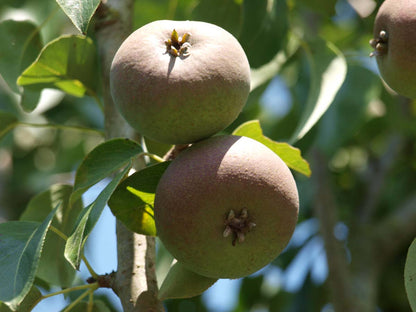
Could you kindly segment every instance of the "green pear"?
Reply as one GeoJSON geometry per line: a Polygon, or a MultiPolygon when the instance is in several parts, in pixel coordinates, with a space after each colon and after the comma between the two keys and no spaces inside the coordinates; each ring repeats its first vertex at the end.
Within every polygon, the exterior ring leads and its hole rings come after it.
{"type": "Polygon", "coordinates": [[[160,142],[172,144],[187,144],[209,137],[224,129],[236,119],[246,102],[250,89],[250,67],[244,51],[235,37],[220,27],[205,22],[160,20],[148,24],[135,31],[122,43],[113,60],[110,73],[110,86],[113,99],[119,110],[129,124],[143,135],[160,142]]]}
{"type": "Polygon", "coordinates": [[[388,86],[401,95],[414,99],[416,98],[416,1],[408,0],[385,0],[381,6],[376,16],[374,28],[374,38],[369,41],[374,50],[372,54],[376,57],[379,70],[381,76],[388,86]]]}

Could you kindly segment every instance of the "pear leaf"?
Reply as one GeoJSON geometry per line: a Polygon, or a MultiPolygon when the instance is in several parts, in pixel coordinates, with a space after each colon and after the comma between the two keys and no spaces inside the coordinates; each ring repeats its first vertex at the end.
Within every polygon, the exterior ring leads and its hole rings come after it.
{"type": "Polygon", "coordinates": [[[143,169],[133,174],[121,182],[113,194],[108,203],[111,210],[118,220],[119,220],[128,228],[132,231],[141,234],[155,236],[156,232],[153,207],[154,207],[154,201],[157,185],[161,177],[168,166],[170,162],[163,162],[143,169]]]}
{"type": "Polygon", "coordinates": [[[322,39],[315,39],[315,40],[304,44],[306,54],[309,61],[311,76],[311,84],[306,105],[299,123],[289,142],[292,144],[305,136],[309,131],[319,120],[333,102],[346,77],[347,69],[347,64],[345,58],[339,50],[332,44],[322,39]]]}
{"type": "Polygon", "coordinates": [[[265,136],[263,134],[260,124],[258,120],[253,120],[242,124],[238,128],[233,131],[232,135],[245,136],[254,139],[268,147],[280,157],[286,164],[290,168],[308,177],[311,175],[310,167],[307,161],[302,158],[300,150],[284,142],[276,142],[265,136]]]}
{"type": "Polygon", "coordinates": [[[34,281],[46,235],[53,218],[59,206],[59,203],[48,215],[42,223],[22,221],[15,221],[5,222],[0,224],[0,279],[7,282],[0,283],[0,301],[6,302],[12,309],[16,309],[30,291],[34,281]]]}
{"type": "Polygon", "coordinates": [[[101,1],[99,0],[85,0],[81,1],[77,0],[55,0],[75,26],[82,34],[86,34],[88,26],[92,17],[101,1]]]}
{"type": "Polygon", "coordinates": [[[131,160],[133,158],[143,151],[140,145],[131,140],[123,138],[118,138],[109,140],[97,146],[89,153],[86,156],[80,165],[76,172],[74,187],[74,193],[71,198],[77,198],[87,189],[101,180],[108,176],[113,172],[126,166],[131,160]]]}
{"type": "Polygon", "coordinates": [[[190,298],[201,294],[215,283],[218,279],[202,276],[188,269],[183,265],[179,262],[176,262],[170,269],[161,286],[159,292],[158,296],[160,300],[172,299],[176,298],[190,298]]]}
{"type": "Polygon", "coordinates": [[[41,90],[44,88],[54,88],[59,89],[73,96],[81,97],[86,94],[91,95],[96,95],[97,75],[97,65],[96,50],[93,42],[90,38],[72,35],[66,35],[53,40],[44,47],[37,58],[20,76],[17,81],[18,85],[31,88],[31,90],[41,90]]]}
{"type": "Polygon", "coordinates": [[[120,171],[98,196],[95,201],[81,211],[74,228],[66,243],[64,253],[65,257],[71,264],[74,268],[78,270],[81,262],[83,249],[86,241],[89,235],[96,224],[108,200],[121,180],[129,170],[130,166],[126,166],[122,171],[120,171]]]}

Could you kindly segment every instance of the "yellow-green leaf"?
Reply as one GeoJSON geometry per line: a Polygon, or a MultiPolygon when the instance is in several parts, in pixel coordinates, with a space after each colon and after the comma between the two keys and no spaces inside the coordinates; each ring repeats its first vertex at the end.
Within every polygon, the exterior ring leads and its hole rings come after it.
{"type": "Polygon", "coordinates": [[[306,160],[302,158],[300,150],[284,142],[276,142],[265,136],[263,134],[260,124],[258,120],[253,120],[245,123],[241,125],[235,130],[234,129],[233,135],[245,136],[254,139],[270,148],[274,152],[285,162],[288,167],[304,175],[309,177],[311,174],[310,166],[306,160]]]}
{"type": "Polygon", "coordinates": [[[169,162],[163,162],[146,168],[133,174],[120,183],[110,199],[108,204],[113,213],[126,227],[135,232],[141,234],[155,236],[156,230],[153,212],[155,194],[158,182],[169,164],[169,162]]]}
{"type": "Polygon", "coordinates": [[[88,37],[76,36],[72,35],[70,36],[62,36],[49,43],[43,48],[38,57],[22,74],[17,81],[18,85],[23,86],[30,86],[31,89],[56,88],[74,96],[81,97],[86,94],[94,96],[97,82],[96,50],[92,40],[88,37]]]}

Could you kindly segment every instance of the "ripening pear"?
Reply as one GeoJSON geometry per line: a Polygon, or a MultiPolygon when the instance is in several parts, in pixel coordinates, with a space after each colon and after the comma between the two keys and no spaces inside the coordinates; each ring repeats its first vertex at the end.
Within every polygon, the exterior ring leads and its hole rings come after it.
{"type": "Polygon", "coordinates": [[[409,98],[416,99],[416,1],[412,0],[385,0],[380,7],[375,19],[374,32],[374,37],[370,42],[375,51],[370,55],[375,56],[381,76],[386,83],[395,91],[400,94],[409,98]]]}
{"type": "Polygon", "coordinates": [[[211,278],[239,278],[255,272],[268,264],[279,255],[288,243],[294,231],[298,215],[299,203],[296,183],[288,167],[274,152],[264,145],[251,138],[229,135],[227,136],[215,136],[199,142],[180,153],[163,174],[156,190],[154,212],[158,236],[170,253],[184,266],[197,274],[211,278]]]}
{"type": "Polygon", "coordinates": [[[230,125],[238,116],[246,102],[250,89],[250,67],[245,53],[237,39],[224,29],[209,23],[194,21],[182,21],[160,20],[148,24],[135,31],[122,43],[113,60],[110,73],[110,86],[113,99],[120,112],[127,122],[141,134],[154,140],[170,144],[181,144],[192,143],[213,135],[230,125]]]}

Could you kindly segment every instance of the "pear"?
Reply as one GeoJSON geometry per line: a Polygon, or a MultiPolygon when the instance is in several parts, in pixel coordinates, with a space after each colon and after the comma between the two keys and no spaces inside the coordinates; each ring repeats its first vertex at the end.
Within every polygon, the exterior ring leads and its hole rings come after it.
{"type": "Polygon", "coordinates": [[[381,76],[388,86],[399,94],[414,99],[416,98],[416,1],[410,0],[387,0],[382,3],[375,18],[374,33],[374,38],[369,41],[374,50],[371,55],[376,57],[377,63],[381,76]]]}
{"type": "Polygon", "coordinates": [[[156,141],[171,144],[183,144],[192,143],[215,134],[230,125],[238,116],[246,102],[250,89],[250,67],[245,53],[237,39],[224,29],[209,23],[194,21],[182,21],[160,20],[148,24],[135,31],[122,43],[113,60],[110,73],[110,86],[113,99],[121,114],[129,124],[141,134],[156,141]]]}
{"type": "Polygon", "coordinates": [[[157,233],[167,250],[186,268],[200,275],[210,278],[240,278],[251,274],[265,266],[278,256],[288,243],[294,231],[298,215],[299,203],[296,183],[289,169],[279,156],[263,144],[246,137],[229,135],[225,136],[215,136],[197,143],[185,150],[171,163],[162,176],[156,189],[154,212],[157,233]]]}

